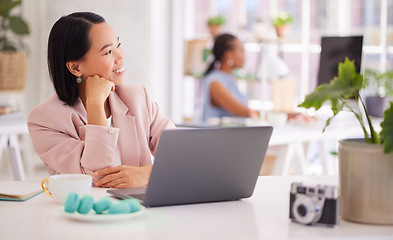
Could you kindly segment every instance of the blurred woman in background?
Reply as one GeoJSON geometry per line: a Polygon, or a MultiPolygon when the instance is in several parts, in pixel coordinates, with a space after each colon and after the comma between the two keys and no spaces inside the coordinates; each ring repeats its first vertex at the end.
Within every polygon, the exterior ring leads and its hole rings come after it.
{"type": "Polygon", "coordinates": [[[202,116],[203,122],[207,122],[211,118],[218,118],[226,116],[234,116],[258,118],[259,114],[247,106],[247,98],[241,94],[236,85],[235,77],[232,73],[234,69],[243,67],[245,57],[243,43],[236,37],[230,34],[220,34],[215,40],[213,50],[214,59],[207,70],[203,82],[203,102],[204,100],[202,116]]]}

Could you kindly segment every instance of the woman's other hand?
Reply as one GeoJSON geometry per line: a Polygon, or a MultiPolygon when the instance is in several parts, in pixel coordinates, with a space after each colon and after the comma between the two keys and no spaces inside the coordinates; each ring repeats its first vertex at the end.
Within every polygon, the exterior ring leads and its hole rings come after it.
{"type": "Polygon", "coordinates": [[[256,110],[249,109],[249,116],[248,117],[255,119],[259,119],[260,117],[260,116],[259,112],[255,111],[256,110]]]}
{"type": "Polygon", "coordinates": [[[103,177],[95,182],[95,186],[100,187],[109,188],[125,188],[140,187],[147,186],[149,179],[152,167],[152,165],[148,165],[141,167],[130,166],[124,165],[119,165],[121,166],[111,167],[107,168],[96,171],[95,174],[96,176],[103,177]]]}

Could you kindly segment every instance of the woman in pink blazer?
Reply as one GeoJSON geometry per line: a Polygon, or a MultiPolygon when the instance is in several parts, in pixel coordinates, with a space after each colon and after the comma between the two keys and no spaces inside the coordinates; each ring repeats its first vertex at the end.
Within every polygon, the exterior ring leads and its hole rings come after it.
{"type": "Polygon", "coordinates": [[[151,155],[154,155],[160,135],[164,129],[175,128],[173,124],[168,117],[164,116],[156,103],[152,101],[143,86],[123,84],[125,80],[124,72],[124,54],[118,37],[110,26],[101,16],[93,13],[80,12],[61,17],[54,25],[50,33],[48,44],[48,60],[49,72],[56,92],[32,111],[28,119],[28,126],[35,150],[48,168],[50,174],[69,173],[76,173],[87,174],[94,176],[94,185],[102,187],[127,188],[147,185],[151,170],[151,155]]]}

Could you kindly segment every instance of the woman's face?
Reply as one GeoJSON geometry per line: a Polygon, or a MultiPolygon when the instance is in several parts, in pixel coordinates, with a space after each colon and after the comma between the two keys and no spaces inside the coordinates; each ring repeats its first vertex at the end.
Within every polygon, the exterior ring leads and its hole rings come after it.
{"type": "Polygon", "coordinates": [[[88,77],[97,75],[113,82],[117,85],[124,83],[125,79],[125,73],[123,64],[124,52],[120,46],[121,44],[118,37],[110,25],[106,23],[99,23],[93,25],[90,31],[89,36],[91,43],[91,48],[79,62],[80,71],[82,74],[82,79],[84,80],[88,77]]]}
{"type": "Polygon", "coordinates": [[[233,48],[232,53],[234,63],[233,67],[235,68],[239,68],[243,67],[245,59],[244,49],[244,45],[243,44],[240,40],[236,39],[235,39],[232,44],[233,44],[233,48]]]}

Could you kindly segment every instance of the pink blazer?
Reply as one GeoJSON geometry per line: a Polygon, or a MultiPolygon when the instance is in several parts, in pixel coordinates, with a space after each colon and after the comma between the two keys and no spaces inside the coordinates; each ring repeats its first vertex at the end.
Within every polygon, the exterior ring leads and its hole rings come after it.
{"type": "Polygon", "coordinates": [[[144,86],[124,84],[116,87],[116,91],[109,96],[109,101],[114,127],[106,127],[87,124],[87,113],[81,101],[71,107],[63,103],[55,93],[33,110],[28,119],[28,127],[34,147],[38,155],[48,168],[50,175],[62,173],[79,173],[92,175],[94,171],[115,165],[116,146],[119,149],[122,165],[141,166],[151,164],[151,154],[154,156],[159,138],[164,129],[174,128],[174,125],[169,118],[163,115],[157,104],[150,99],[144,86]]]}

